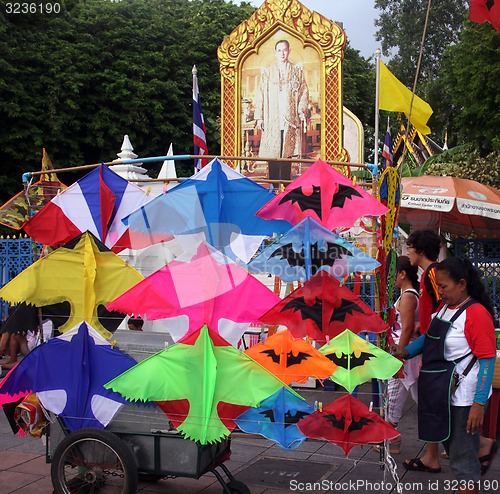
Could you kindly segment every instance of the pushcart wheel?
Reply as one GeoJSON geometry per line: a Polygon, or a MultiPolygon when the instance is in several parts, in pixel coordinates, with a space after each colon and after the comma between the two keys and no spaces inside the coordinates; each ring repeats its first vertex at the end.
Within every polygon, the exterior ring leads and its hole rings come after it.
{"type": "Polygon", "coordinates": [[[242,482],[235,480],[231,480],[226,484],[229,491],[233,494],[251,494],[249,488],[242,482]]]}
{"type": "Polygon", "coordinates": [[[111,432],[98,429],[89,429],[77,430],[63,439],[56,449],[51,466],[51,477],[55,494],[90,494],[99,492],[101,494],[136,494],[138,479],[136,462],[128,446],[111,432]]]}

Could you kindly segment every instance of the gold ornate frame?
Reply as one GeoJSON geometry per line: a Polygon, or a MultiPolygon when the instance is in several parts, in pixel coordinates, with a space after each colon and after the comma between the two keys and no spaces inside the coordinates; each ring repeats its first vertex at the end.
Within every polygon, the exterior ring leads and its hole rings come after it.
{"type": "Polygon", "coordinates": [[[277,31],[281,29],[298,39],[306,46],[312,47],[318,52],[321,63],[321,145],[320,149],[321,159],[346,162],[350,161],[349,154],[343,146],[342,63],[346,38],[345,33],[341,27],[318,13],[308,9],[297,0],[266,0],[249,19],[242,23],[225,38],[218,50],[218,58],[220,63],[222,112],[221,117],[221,156],[242,156],[241,121],[241,98],[240,91],[241,71],[244,60],[250,55],[258,52],[259,47],[277,31]]]}

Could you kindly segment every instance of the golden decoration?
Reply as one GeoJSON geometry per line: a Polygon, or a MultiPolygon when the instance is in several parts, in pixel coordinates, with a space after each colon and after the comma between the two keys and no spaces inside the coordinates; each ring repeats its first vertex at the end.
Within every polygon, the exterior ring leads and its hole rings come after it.
{"type": "Polygon", "coordinates": [[[270,36],[278,29],[283,29],[303,41],[304,45],[313,46],[318,52],[323,65],[324,87],[321,92],[322,119],[321,124],[321,158],[329,160],[349,161],[349,155],[342,145],[342,92],[341,83],[342,63],[346,38],[345,33],[340,26],[322,15],[307,8],[297,0],[266,0],[249,19],[243,22],[227,36],[218,48],[218,56],[222,81],[222,118],[221,155],[241,155],[241,129],[239,73],[243,61],[249,52],[256,51],[260,43],[270,36]]]}

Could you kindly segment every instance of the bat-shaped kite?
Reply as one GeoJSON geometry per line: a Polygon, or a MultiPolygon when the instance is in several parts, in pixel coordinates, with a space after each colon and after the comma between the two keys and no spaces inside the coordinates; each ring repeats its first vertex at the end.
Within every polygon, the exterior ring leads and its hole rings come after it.
{"type": "Polygon", "coordinates": [[[255,345],[246,350],[245,353],[270,371],[287,384],[294,382],[305,382],[309,376],[319,379],[323,379],[329,376],[328,372],[335,372],[336,366],[317,350],[309,343],[302,339],[294,339],[288,329],[277,333],[267,338],[262,342],[255,345]]]}
{"type": "Polygon", "coordinates": [[[267,247],[250,262],[247,266],[251,272],[267,272],[275,275],[285,282],[308,279],[319,270],[326,270],[338,279],[342,279],[351,273],[360,271],[369,272],[381,264],[369,256],[346,240],[323,227],[311,217],[307,217],[298,224],[292,228],[280,238],[267,247]]]}
{"type": "Polygon", "coordinates": [[[342,227],[350,228],[361,216],[380,216],[388,212],[388,208],[381,203],[367,191],[356,185],[348,178],[323,161],[318,160],[303,174],[286,187],[284,191],[266,204],[256,213],[259,217],[267,219],[282,219],[296,225],[308,216],[317,221],[330,230],[342,227]]]}
{"type": "Polygon", "coordinates": [[[334,338],[326,345],[320,348],[320,352],[332,360],[338,367],[336,371],[331,377],[332,380],[346,388],[351,393],[357,385],[361,384],[373,378],[386,379],[394,375],[402,365],[401,361],[397,359],[388,353],[348,330],[346,330],[334,338]]]}
{"type": "Polygon", "coordinates": [[[359,400],[349,395],[345,395],[324,406],[321,411],[316,411],[299,422],[297,426],[302,433],[310,438],[327,440],[341,447],[347,456],[354,446],[371,443],[379,443],[385,440],[397,437],[400,433],[359,400]]]}
{"type": "Polygon", "coordinates": [[[284,387],[263,401],[258,408],[251,408],[238,417],[235,421],[239,428],[245,432],[260,434],[267,438],[276,441],[283,449],[293,449],[298,447],[306,438],[297,428],[298,423],[314,411],[313,406],[308,403],[302,398],[288,388],[284,387]]]}
{"type": "Polygon", "coordinates": [[[321,271],[305,282],[305,283],[282,300],[259,319],[264,323],[271,325],[285,325],[296,338],[307,336],[316,341],[326,342],[327,337],[333,338],[347,328],[353,328],[357,331],[380,332],[388,330],[388,326],[369,306],[345,286],[340,286],[339,282],[325,271],[321,271]]]}

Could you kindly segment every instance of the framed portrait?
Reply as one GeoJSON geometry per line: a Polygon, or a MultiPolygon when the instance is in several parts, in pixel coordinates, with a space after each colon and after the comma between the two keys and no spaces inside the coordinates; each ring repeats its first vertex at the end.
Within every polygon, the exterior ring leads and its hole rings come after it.
{"type": "Polygon", "coordinates": [[[309,167],[311,163],[302,163],[300,159],[314,160],[319,159],[349,162],[349,155],[343,145],[342,62],[346,36],[340,26],[321,15],[308,9],[296,0],[268,0],[246,21],[239,25],[221,44],[218,51],[220,65],[222,90],[221,139],[221,154],[225,156],[239,156],[253,159],[230,162],[233,167],[238,167],[242,173],[254,179],[293,180],[309,167]],[[287,162],[290,157],[294,163],[287,162]]]}

